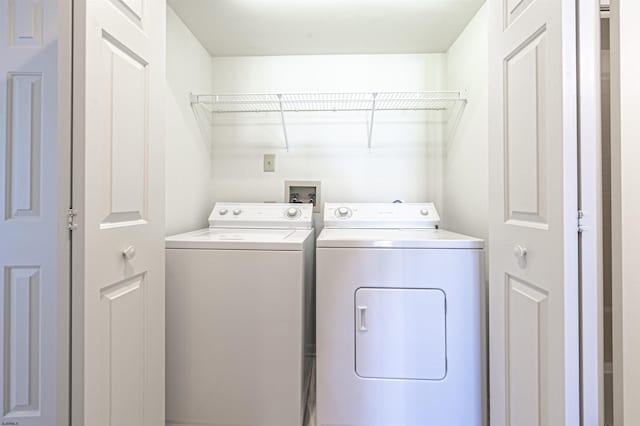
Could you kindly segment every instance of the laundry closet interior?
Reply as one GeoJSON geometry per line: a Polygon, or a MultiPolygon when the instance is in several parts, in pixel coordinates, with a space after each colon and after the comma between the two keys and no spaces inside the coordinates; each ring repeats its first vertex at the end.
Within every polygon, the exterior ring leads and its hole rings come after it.
{"type": "MultiPolygon", "coordinates": [[[[487,161],[488,57],[487,9],[481,1],[457,2],[453,4],[401,2],[391,8],[383,2],[314,3],[243,1],[239,2],[169,1],[167,10],[166,171],[166,195],[167,235],[204,226],[214,201],[285,202],[285,180],[321,181],[321,202],[389,202],[400,199],[409,202],[433,201],[441,213],[443,227],[486,239],[488,234],[487,206],[488,182],[487,161]],[[220,114],[210,113],[218,106],[206,104],[213,96],[230,94],[285,95],[301,98],[314,96],[327,111],[333,108],[362,109],[358,111],[315,112],[285,112],[286,138],[275,101],[265,105],[275,112],[220,114]],[[371,102],[357,98],[383,92],[406,101],[394,102],[401,111],[376,111],[370,140],[371,102]],[[263,172],[264,154],[275,154],[275,172],[263,172]],[[434,107],[431,111],[411,111],[412,107],[434,107]],[[190,94],[206,95],[191,103],[190,94]]],[[[247,100],[246,110],[263,106],[247,100]]]]}
{"type": "MultiPolygon", "coordinates": [[[[222,206],[211,212],[215,202],[275,203],[291,202],[287,185],[316,184],[314,226],[316,237],[322,229],[324,203],[433,203],[440,217],[439,227],[487,241],[488,233],[488,12],[483,0],[460,2],[395,2],[392,8],[386,2],[265,2],[252,0],[236,2],[194,1],[168,1],[166,27],[166,234],[171,235],[207,227],[207,218],[219,219],[222,206]]],[[[195,344],[194,336],[175,337],[188,320],[176,319],[172,303],[180,303],[180,310],[206,311],[189,292],[175,289],[202,284],[184,263],[179,241],[167,245],[167,421],[179,424],[190,421],[213,421],[216,412],[238,403],[226,395],[217,397],[208,410],[201,407],[208,388],[192,376],[194,371],[215,371],[211,376],[234,382],[226,367],[187,367],[182,364],[200,362],[201,356],[173,346],[195,344]]],[[[478,307],[467,309],[472,325],[458,330],[457,335],[468,340],[469,364],[469,388],[475,389],[469,396],[472,423],[487,415],[486,323],[486,312],[478,307]]],[[[471,283],[460,283],[461,298],[486,304],[484,279],[477,279],[477,288],[471,283]]],[[[315,425],[315,381],[304,380],[305,421],[315,425]]],[[[375,421],[340,416],[338,408],[330,408],[336,419],[325,416],[322,425],[336,421],[367,422],[375,421]]],[[[203,351],[218,363],[222,363],[211,344],[203,343],[203,351]]],[[[487,253],[486,248],[474,270],[483,275],[487,253]]],[[[218,415],[217,421],[253,421],[246,417],[224,417],[227,413],[218,415]]],[[[374,400],[363,405],[374,416],[374,400]]],[[[448,352],[458,350],[451,334],[448,352]]],[[[260,399],[258,391],[247,391],[248,398],[260,399]]],[[[228,392],[247,389],[234,383],[228,392]]],[[[215,268],[211,269],[212,285],[217,285],[215,268]]],[[[403,422],[402,417],[389,417],[387,422],[403,422]]],[[[398,281],[411,273],[400,269],[398,281]]],[[[215,325],[211,335],[225,335],[215,325]]],[[[245,268],[262,268],[260,261],[245,268]]],[[[251,297],[248,306],[262,303],[251,297]]],[[[414,425],[415,416],[404,420],[414,425]]],[[[258,364],[272,361],[255,359],[258,364]]],[[[376,421],[384,423],[381,413],[376,421]]]]}

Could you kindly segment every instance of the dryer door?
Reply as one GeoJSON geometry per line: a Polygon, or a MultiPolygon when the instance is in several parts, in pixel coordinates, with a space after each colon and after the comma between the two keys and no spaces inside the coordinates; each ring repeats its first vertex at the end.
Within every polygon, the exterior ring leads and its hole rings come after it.
{"type": "Polygon", "coordinates": [[[356,373],[363,378],[421,380],[442,380],[446,375],[446,332],[445,293],[438,289],[359,288],[355,295],[355,335],[356,373]]]}

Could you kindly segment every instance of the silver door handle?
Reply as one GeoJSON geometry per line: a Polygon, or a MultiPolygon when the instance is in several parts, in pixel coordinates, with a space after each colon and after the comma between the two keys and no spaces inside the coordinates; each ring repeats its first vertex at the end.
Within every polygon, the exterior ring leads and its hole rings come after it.
{"type": "Polygon", "coordinates": [[[366,316],[367,306],[359,306],[357,307],[358,313],[358,330],[363,332],[365,331],[369,331],[367,330],[366,321],[366,316]]]}

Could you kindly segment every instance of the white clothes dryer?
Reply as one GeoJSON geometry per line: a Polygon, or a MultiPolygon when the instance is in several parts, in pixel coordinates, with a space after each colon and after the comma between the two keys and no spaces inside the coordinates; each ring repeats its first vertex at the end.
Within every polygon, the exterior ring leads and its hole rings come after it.
{"type": "Polygon", "coordinates": [[[304,353],[313,343],[313,314],[314,232],[312,228],[312,206],[299,204],[272,204],[216,203],[209,219],[209,228],[166,238],[166,354],[167,424],[178,426],[209,425],[300,426],[303,420],[305,379],[309,376],[305,370],[304,353]]]}
{"type": "Polygon", "coordinates": [[[483,389],[481,329],[481,284],[483,277],[483,240],[438,229],[439,217],[433,204],[326,204],[324,210],[324,228],[318,238],[316,251],[317,365],[317,418],[319,426],[478,426],[483,424],[485,395],[483,389]]]}

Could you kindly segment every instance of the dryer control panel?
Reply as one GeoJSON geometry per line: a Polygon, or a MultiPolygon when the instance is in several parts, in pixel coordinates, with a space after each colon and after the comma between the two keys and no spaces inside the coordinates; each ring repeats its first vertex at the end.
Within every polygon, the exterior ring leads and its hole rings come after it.
{"type": "Polygon", "coordinates": [[[401,229],[436,228],[441,220],[433,203],[325,203],[324,210],[324,227],[329,228],[401,229]]]}
{"type": "Polygon", "coordinates": [[[210,227],[221,228],[258,228],[297,229],[310,229],[313,225],[313,205],[309,204],[267,203],[231,203],[221,202],[215,204],[209,218],[209,223],[210,227]]]}

